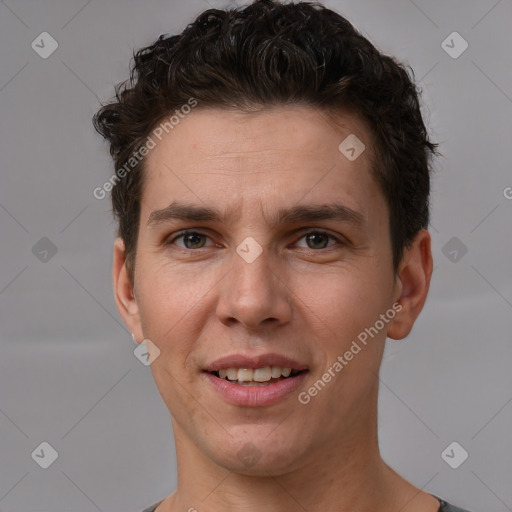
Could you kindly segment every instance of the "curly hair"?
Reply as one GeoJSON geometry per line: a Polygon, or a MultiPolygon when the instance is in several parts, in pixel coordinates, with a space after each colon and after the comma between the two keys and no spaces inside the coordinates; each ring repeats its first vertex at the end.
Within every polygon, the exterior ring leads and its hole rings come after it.
{"type": "MultiPolygon", "coordinates": [[[[428,226],[431,161],[438,145],[429,141],[419,104],[420,93],[414,83],[414,71],[390,56],[382,54],[342,16],[316,2],[281,3],[273,0],[257,0],[249,6],[227,10],[209,9],[202,13],[178,35],[162,35],[152,44],[134,53],[130,78],[115,87],[115,100],[102,106],[93,119],[96,130],[108,141],[117,172],[145,141],[153,128],[174,111],[194,98],[199,106],[241,110],[249,112],[277,105],[304,105],[319,109],[332,116],[344,109],[351,109],[364,119],[374,138],[371,172],[383,193],[390,211],[389,225],[395,272],[406,248],[411,244],[418,231],[428,226]]],[[[145,158],[112,187],[113,212],[118,220],[118,234],[125,242],[127,270],[133,284],[145,158]]]]}

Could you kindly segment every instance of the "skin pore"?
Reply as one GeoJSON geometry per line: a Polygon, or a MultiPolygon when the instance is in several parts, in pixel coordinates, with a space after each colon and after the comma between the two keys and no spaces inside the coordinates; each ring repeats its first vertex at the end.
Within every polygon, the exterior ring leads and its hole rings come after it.
{"type": "Polygon", "coordinates": [[[254,113],[214,109],[196,109],[180,122],[147,156],[133,287],[128,276],[122,239],[114,245],[114,285],[118,309],[138,343],[149,338],[161,352],[150,367],[159,391],[172,416],[178,467],[178,489],[158,506],[157,512],[197,510],[212,512],[317,510],[401,512],[436,512],[440,506],[436,499],[410,484],[386,465],[380,456],[377,439],[378,374],[386,336],[400,340],[409,333],[424,304],[429,286],[432,263],[429,232],[422,230],[403,257],[396,275],[393,270],[388,208],[384,197],[369,171],[372,140],[365,124],[353,115],[343,115],[335,127],[322,112],[306,106],[281,106],[254,113]],[[272,352],[305,364],[308,370],[301,387],[268,406],[241,406],[228,403],[205,377],[204,368],[221,357],[237,354],[253,357],[272,352]],[[298,392],[307,391],[350,346],[354,339],[398,303],[401,309],[307,405],[298,401],[298,392]],[[279,217],[280,210],[337,204],[342,214],[331,218],[279,217]],[[350,134],[355,134],[367,148],[352,162],[337,147],[350,134]],[[219,213],[189,219],[176,217],[177,204],[213,209],[219,213]],[[250,263],[235,249],[250,236],[263,251],[250,263]],[[249,467],[239,455],[251,449],[256,460],[249,467]],[[180,237],[184,229],[194,232],[180,237]]]}

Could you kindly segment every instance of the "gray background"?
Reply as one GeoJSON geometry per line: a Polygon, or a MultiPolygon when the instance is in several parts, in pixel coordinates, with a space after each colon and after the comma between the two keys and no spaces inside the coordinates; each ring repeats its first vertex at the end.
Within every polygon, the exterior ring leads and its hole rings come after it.
{"type": "MultiPolygon", "coordinates": [[[[0,284],[1,344],[0,367],[0,509],[5,512],[60,511],[137,511],[171,493],[175,489],[176,470],[169,414],[157,391],[150,372],[133,355],[135,344],[118,316],[111,288],[111,257],[115,229],[108,200],[94,200],[92,190],[106,181],[113,169],[105,145],[90,124],[99,102],[112,96],[114,84],[126,78],[132,50],[152,42],[160,33],[176,33],[209,4],[220,8],[225,2],[198,0],[191,1],[7,0],[0,2],[1,75],[0,84],[2,166],[0,196],[1,261],[0,284]],[[47,469],[41,469],[30,455],[45,440],[58,451],[58,459],[47,469]],[[44,60],[30,46],[42,31],[48,31],[60,46],[44,60]],[[51,240],[58,252],[45,254],[31,249],[43,236],[51,240]]],[[[512,189],[510,145],[512,103],[511,58],[512,1],[335,0],[325,4],[343,14],[383,50],[412,65],[423,90],[426,119],[443,155],[433,180],[432,229],[435,266],[430,296],[412,335],[404,342],[389,341],[381,374],[380,437],[384,460],[417,486],[474,511],[512,511],[512,403],[511,345],[512,289],[510,270],[512,189]],[[470,454],[458,470],[447,466],[440,453],[455,440],[470,454]],[[440,44],[455,30],[470,44],[459,58],[449,56],[440,44]]],[[[461,44],[448,41],[457,51],[461,44]]]]}

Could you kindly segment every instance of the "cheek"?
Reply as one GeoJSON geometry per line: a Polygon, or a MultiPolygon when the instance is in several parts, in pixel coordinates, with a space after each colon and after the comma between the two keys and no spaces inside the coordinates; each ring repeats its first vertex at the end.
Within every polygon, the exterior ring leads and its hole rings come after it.
{"type": "MultiPolygon", "coordinates": [[[[382,273],[374,266],[370,265],[363,270],[359,268],[331,274],[321,281],[322,289],[313,295],[308,287],[310,297],[303,300],[308,306],[307,313],[310,326],[314,322],[322,326],[322,334],[318,334],[316,354],[323,353],[322,357],[318,359],[317,377],[328,383],[326,387],[327,391],[318,393],[315,407],[348,411],[359,406],[360,402],[372,389],[382,356],[386,331],[381,325],[380,316],[390,309],[390,276],[382,273]],[[316,318],[321,318],[320,324],[316,318]]],[[[333,429],[336,422],[333,418],[333,429]]]]}
{"type": "Polygon", "coordinates": [[[389,283],[383,283],[383,273],[369,266],[364,268],[340,268],[333,271],[315,275],[314,279],[302,278],[296,289],[297,296],[301,299],[297,304],[302,303],[308,307],[304,310],[310,318],[317,318],[315,322],[323,325],[327,336],[335,347],[350,343],[360,332],[373,323],[388,307],[388,294],[389,283]]]}
{"type": "Polygon", "coordinates": [[[138,294],[137,298],[144,335],[155,343],[162,350],[167,350],[172,346],[172,351],[180,351],[184,348],[180,342],[182,338],[179,334],[187,325],[190,330],[195,324],[190,322],[190,317],[200,311],[201,298],[208,288],[184,273],[157,263],[145,264],[141,260],[138,294]]]}
{"type": "Polygon", "coordinates": [[[193,400],[187,389],[192,389],[197,374],[186,370],[188,358],[201,334],[203,324],[207,297],[205,293],[212,286],[207,283],[195,280],[190,276],[167,267],[153,264],[150,271],[143,275],[139,305],[141,320],[144,336],[152,340],[159,347],[160,355],[150,366],[158,391],[169,410],[176,414],[179,420],[187,418],[192,421],[195,416],[201,412],[198,402],[202,399],[196,388],[193,400]]]}

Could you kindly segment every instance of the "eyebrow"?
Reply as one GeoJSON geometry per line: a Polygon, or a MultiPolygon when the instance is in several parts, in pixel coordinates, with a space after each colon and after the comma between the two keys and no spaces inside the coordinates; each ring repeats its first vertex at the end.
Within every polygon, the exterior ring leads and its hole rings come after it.
{"type": "MultiPolygon", "coordinates": [[[[344,205],[337,203],[300,205],[289,208],[281,208],[273,216],[271,220],[271,225],[289,224],[322,220],[334,220],[351,223],[357,225],[362,225],[366,222],[364,216],[360,213],[344,205]]],[[[147,226],[178,220],[195,221],[199,222],[204,221],[220,222],[226,224],[231,224],[236,217],[235,215],[222,214],[219,210],[209,207],[174,202],[162,209],[152,211],[147,222],[147,226]]]]}

